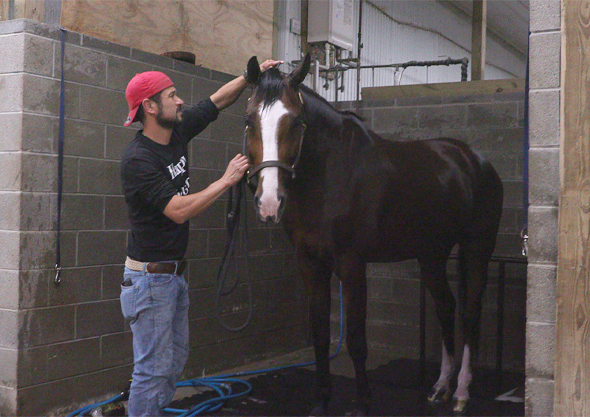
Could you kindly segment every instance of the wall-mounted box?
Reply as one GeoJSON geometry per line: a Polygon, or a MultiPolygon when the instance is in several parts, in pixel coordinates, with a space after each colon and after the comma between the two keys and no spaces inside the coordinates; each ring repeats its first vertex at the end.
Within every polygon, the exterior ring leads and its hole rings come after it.
{"type": "Polygon", "coordinates": [[[355,36],[354,31],[354,0],[309,0],[308,5],[308,34],[307,41],[310,43],[323,42],[327,42],[343,49],[352,50],[355,36]]]}

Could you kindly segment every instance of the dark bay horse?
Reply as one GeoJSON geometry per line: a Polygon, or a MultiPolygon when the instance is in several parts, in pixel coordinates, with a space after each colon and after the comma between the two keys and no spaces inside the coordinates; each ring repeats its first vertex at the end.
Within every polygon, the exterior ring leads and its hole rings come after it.
{"type": "Polygon", "coordinates": [[[428,400],[440,401],[449,397],[455,362],[454,324],[456,303],[446,278],[447,260],[453,247],[459,244],[460,295],[464,340],[461,365],[454,397],[456,411],[464,411],[469,397],[469,385],[472,379],[471,364],[478,345],[482,298],[486,285],[488,263],[494,249],[502,210],[503,190],[501,181],[494,168],[463,143],[452,139],[437,139],[408,142],[386,141],[369,130],[363,121],[353,113],[338,111],[302,83],[310,68],[309,54],[289,76],[282,75],[276,68],[261,73],[255,56],[248,63],[248,77],[257,83],[248,104],[246,117],[247,151],[254,168],[247,175],[255,192],[254,201],[258,216],[265,221],[282,221],[287,234],[296,249],[299,266],[308,290],[317,372],[317,404],[311,414],[325,414],[331,392],[328,353],[330,340],[330,279],[334,272],[343,284],[347,317],[347,346],[356,371],[357,414],[368,413],[370,394],[366,373],[367,344],[365,327],[367,302],[366,262],[393,262],[411,259],[418,259],[422,277],[436,304],[436,313],[442,327],[443,340],[441,373],[428,400]]]}

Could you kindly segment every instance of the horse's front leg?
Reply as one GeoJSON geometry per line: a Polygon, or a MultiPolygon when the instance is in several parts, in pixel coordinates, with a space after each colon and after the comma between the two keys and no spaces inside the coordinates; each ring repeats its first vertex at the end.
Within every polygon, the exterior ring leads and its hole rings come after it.
{"type": "Polygon", "coordinates": [[[368,415],[371,395],[366,374],[366,362],[368,354],[366,334],[367,289],[366,274],[366,263],[355,254],[347,254],[338,258],[337,273],[342,283],[346,303],[347,321],[347,347],[355,368],[357,395],[357,403],[352,415],[368,415]]]}
{"type": "Polygon", "coordinates": [[[311,326],[316,362],[316,403],[310,415],[315,416],[326,415],[328,405],[331,395],[331,382],[329,364],[330,330],[330,309],[331,305],[330,284],[332,270],[328,263],[308,257],[300,256],[299,261],[300,269],[307,286],[310,303],[310,314],[311,326]]]}

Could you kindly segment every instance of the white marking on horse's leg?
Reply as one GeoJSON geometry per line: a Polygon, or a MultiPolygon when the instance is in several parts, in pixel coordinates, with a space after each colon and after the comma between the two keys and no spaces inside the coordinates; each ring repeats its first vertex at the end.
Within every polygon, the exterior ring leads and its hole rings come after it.
{"type": "Polygon", "coordinates": [[[472,380],[471,359],[471,354],[469,345],[465,344],[462,359],[461,369],[459,373],[457,386],[457,390],[455,391],[454,398],[461,400],[469,400],[469,386],[472,380]]]}
{"type": "Polygon", "coordinates": [[[442,350],[442,354],[441,369],[439,378],[433,387],[432,392],[428,398],[430,402],[438,403],[449,400],[450,394],[450,381],[454,373],[455,368],[454,357],[448,354],[448,352],[443,341],[442,350]]]}
{"type": "Polygon", "coordinates": [[[448,354],[448,353],[443,341],[442,352],[442,358],[440,375],[438,381],[435,383],[434,388],[437,392],[442,389],[448,391],[450,386],[450,381],[453,375],[455,370],[454,357],[448,354]]]}
{"type": "MultiPolygon", "coordinates": [[[[288,112],[281,101],[279,100],[269,106],[260,109],[259,113],[261,122],[261,126],[263,153],[262,162],[279,160],[278,151],[278,128],[280,119],[288,112]]],[[[259,211],[262,218],[275,217],[278,215],[280,204],[278,197],[279,177],[279,169],[275,167],[269,167],[261,170],[260,174],[261,180],[261,192],[259,211]]]]}

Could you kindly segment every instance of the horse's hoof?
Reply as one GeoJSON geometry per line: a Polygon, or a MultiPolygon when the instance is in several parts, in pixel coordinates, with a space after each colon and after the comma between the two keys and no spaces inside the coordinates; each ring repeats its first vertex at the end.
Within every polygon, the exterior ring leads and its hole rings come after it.
{"type": "Polygon", "coordinates": [[[438,404],[441,403],[446,402],[450,399],[450,394],[449,390],[442,388],[438,389],[434,388],[433,389],[431,393],[428,397],[428,401],[432,403],[438,404]]]}
{"type": "Polygon", "coordinates": [[[309,417],[318,417],[325,416],[327,415],[326,410],[326,409],[323,405],[319,404],[315,406],[314,407],[311,412],[310,411],[309,417]]]}
{"type": "Polygon", "coordinates": [[[456,414],[462,414],[466,413],[468,400],[462,399],[454,399],[453,412],[456,414]]]}

